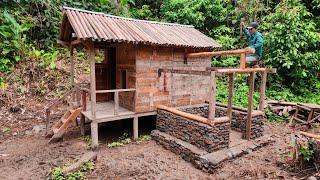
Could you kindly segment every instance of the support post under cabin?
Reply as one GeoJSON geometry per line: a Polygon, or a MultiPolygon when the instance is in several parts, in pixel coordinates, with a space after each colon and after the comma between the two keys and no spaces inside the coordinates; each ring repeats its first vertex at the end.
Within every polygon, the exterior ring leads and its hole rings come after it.
{"type": "Polygon", "coordinates": [[[134,140],[137,140],[138,138],[139,133],[138,132],[138,116],[135,116],[133,120],[133,130],[134,140]]]}
{"type": "MultiPolygon", "coordinates": [[[[75,86],[74,81],[75,83],[74,78],[74,73],[75,75],[74,70],[74,47],[70,46],[69,49],[70,56],[69,59],[70,57],[71,69],[71,84],[72,88],[74,88],[74,84],[75,86]]],[[[72,92],[72,102],[75,102],[75,92],[72,92]]]]}
{"type": "Polygon", "coordinates": [[[254,81],[255,73],[253,72],[250,73],[249,82],[249,88],[248,105],[247,119],[246,126],[246,139],[249,140],[250,140],[251,136],[252,118],[253,104],[254,83],[254,81]]]}
{"type": "Polygon", "coordinates": [[[210,76],[210,85],[209,102],[209,114],[208,119],[211,124],[214,120],[215,116],[216,100],[216,73],[215,71],[211,71],[210,76]]]}
{"type": "Polygon", "coordinates": [[[92,115],[91,130],[92,142],[93,146],[98,146],[98,124],[96,121],[96,88],[95,69],[95,54],[93,46],[92,46],[88,49],[89,53],[90,69],[90,86],[91,104],[91,117],[92,115]]]}

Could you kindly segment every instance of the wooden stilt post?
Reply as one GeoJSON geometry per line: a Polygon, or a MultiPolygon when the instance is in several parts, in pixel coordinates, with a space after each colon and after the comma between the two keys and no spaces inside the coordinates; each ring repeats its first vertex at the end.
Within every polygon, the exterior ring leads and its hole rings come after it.
{"type": "Polygon", "coordinates": [[[249,140],[250,140],[251,134],[252,119],[253,103],[254,86],[254,79],[255,73],[253,72],[250,73],[249,82],[249,88],[248,105],[247,117],[246,128],[246,139],[249,140]]]}
{"type": "Polygon", "coordinates": [[[215,113],[216,99],[216,73],[215,71],[211,71],[210,80],[210,85],[209,102],[209,113],[208,120],[211,122],[213,122],[215,117],[215,113]]]}
{"type": "Polygon", "coordinates": [[[91,104],[91,111],[93,119],[97,118],[96,117],[96,87],[95,70],[95,55],[93,47],[91,48],[93,49],[89,49],[89,53],[90,67],[90,86],[91,104]]]}
{"type": "Polygon", "coordinates": [[[265,103],[265,94],[266,86],[267,76],[267,72],[263,72],[262,75],[262,77],[260,87],[260,96],[259,105],[259,109],[260,111],[264,111],[265,103]]]}
{"type": "Polygon", "coordinates": [[[119,93],[117,90],[114,95],[114,104],[115,102],[114,111],[114,115],[118,115],[119,107],[119,93]]]}
{"type": "Polygon", "coordinates": [[[134,140],[137,140],[138,138],[138,116],[135,116],[133,120],[133,130],[134,140]]]}
{"type": "Polygon", "coordinates": [[[82,113],[80,116],[80,131],[82,136],[86,135],[85,134],[85,117],[82,113]]]}
{"type": "Polygon", "coordinates": [[[89,51],[90,69],[90,86],[91,104],[91,113],[92,117],[91,128],[91,133],[92,143],[93,147],[98,146],[98,124],[96,121],[96,86],[95,67],[95,54],[93,45],[92,44],[88,50],[89,51]]]}
{"type": "Polygon", "coordinates": [[[231,123],[232,117],[232,101],[234,90],[234,81],[235,73],[231,73],[230,75],[229,73],[229,85],[228,90],[229,88],[228,101],[227,116],[229,119],[231,123]]]}
{"type": "Polygon", "coordinates": [[[92,142],[92,146],[94,147],[98,146],[98,123],[96,121],[92,121],[91,124],[91,132],[92,142]]]}
{"type": "MultiPolygon", "coordinates": [[[[70,53],[70,57],[71,69],[71,85],[73,89],[74,87],[74,76],[75,78],[74,73],[75,75],[74,70],[74,49],[71,45],[69,49],[70,53]]],[[[75,92],[72,92],[72,102],[75,102],[75,92]]]]}

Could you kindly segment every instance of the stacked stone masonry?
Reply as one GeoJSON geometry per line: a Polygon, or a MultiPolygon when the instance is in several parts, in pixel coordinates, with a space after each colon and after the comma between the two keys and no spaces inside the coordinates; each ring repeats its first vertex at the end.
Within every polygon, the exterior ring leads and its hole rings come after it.
{"type": "Polygon", "coordinates": [[[195,146],[208,152],[212,152],[220,149],[227,148],[229,143],[229,137],[230,123],[223,123],[212,126],[194,121],[163,110],[158,110],[157,117],[157,129],[172,136],[187,142],[195,146]]]}
{"type": "MultiPolygon", "coordinates": [[[[245,138],[246,132],[246,128],[247,112],[245,111],[237,110],[233,110],[232,114],[231,129],[237,131],[241,132],[243,134],[243,138],[245,138]]],[[[263,136],[264,127],[264,122],[265,120],[263,115],[252,116],[251,138],[254,139],[263,136]]],[[[208,108],[209,108],[208,104],[202,104],[198,105],[186,106],[178,108],[179,110],[204,117],[208,118],[208,108]]],[[[217,105],[216,108],[215,116],[218,117],[226,116],[227,108],[222,106],[217,105]]]]}

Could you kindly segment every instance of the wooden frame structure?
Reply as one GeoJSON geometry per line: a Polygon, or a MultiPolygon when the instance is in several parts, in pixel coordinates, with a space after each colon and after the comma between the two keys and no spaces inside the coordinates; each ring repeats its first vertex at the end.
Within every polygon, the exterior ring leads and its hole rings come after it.
{"type": "Polygon", "coordinates": [[[227,117],[231,122],[232,116],[232,99],[234,91],[234,78],[236,73],[241,73],[250,74],[249,79],[249,85],[248,106],[247,110],[246,131],[246,139],[250,140],[251,134],[252,118],[253,108],[253,104],[254,84],[255,74],[259,72],[262,73],[262,78],[260,86],[260,97],[258,110],[262,112],[264,111],[265,99],[265,91],[266,87],[267,73],[276,73],[276,69],[264,68],[246,68],[246,54],[251,54],[253,51],[250,49],[242,49],[238,50],[223,51],[215,52],[211,52],[191,53],[186,56],[189,58],[206,57],[219,56],[236,55],[240,55],[240,68],[207,68],[210,72],[210,79],[211,85],[210,83],[209,115],[208,120],[214,122],[217,118],[215,117],[216,99],[216,77],[218,74],[223,75],[228,75],[229,77],[228,87],[229,91],[228,99],[227,112],[227,117]]]}

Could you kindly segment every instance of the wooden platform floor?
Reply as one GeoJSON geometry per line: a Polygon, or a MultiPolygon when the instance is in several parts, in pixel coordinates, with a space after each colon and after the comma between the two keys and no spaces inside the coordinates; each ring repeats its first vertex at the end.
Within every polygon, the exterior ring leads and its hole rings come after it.
{"type": "MultiPolygon", "coordinates": [[[[118,113],[116,116],[114,113],[114,102],[112,101],[108,101],[110,102],[101,102],[96,104],[96,118],[97,120],[101,120],[105,119],[106,120],[111,119],[117,117],[121,117],[126,116],[133,115],[136,113],[134,112],[129,110],[120,106],[119,105],[118,113]]],[[[87,105],[87,111],[82,111],[82,114],[88,118],[88,119],[92,120],[91,107],[90,101],[87,105]]]]}

